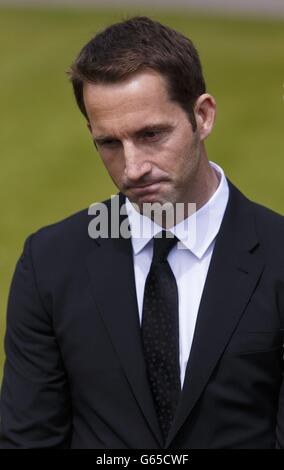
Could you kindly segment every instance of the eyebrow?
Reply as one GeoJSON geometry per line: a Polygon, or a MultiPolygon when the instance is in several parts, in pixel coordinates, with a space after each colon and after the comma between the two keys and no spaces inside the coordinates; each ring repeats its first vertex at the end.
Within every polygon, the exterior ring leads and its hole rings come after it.
{"type": "MultiPolygon", "coordinates": [[[[139,136],[147,132],[160,131],[169,131],[173,130],[174,126],[170,124],[160,124],[156,123],[158,124],[149,124],[138,130],[134,132],[134,136],[139,136]]],[[[116,140],[118,139],[114,136],[109,135],[101,135],[94,137],[94,141],[98,143],[104,143],[105,141],[112,140],[116,140]]]]}

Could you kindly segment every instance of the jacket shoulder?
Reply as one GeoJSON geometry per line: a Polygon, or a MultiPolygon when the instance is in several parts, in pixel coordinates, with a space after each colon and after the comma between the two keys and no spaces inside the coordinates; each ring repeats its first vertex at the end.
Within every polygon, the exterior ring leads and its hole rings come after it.
{"type": "MultiPolygon", "coordinates": [[[[25,246],[30,246],[32,257],[35,261],[40,263],[45,259],[48,263],[52,259],[57,262],[64,261],[71,257],[73,260],[93,248],[95,241],[89,234],[89,225],[94,217],[89,211],[89,206],[63,219],[51,224],[42,227],[29,235],[25,242],[25,246]]],[[[106,199],[98,204],[110,205],[110,199],[106,199]]]]}
{"type": "Polygon", "coordinates": [[[259,232],[261,230],[268,233],[273,234],[273,232],[278,233],[278,232],[283,234],[284,228],[284,216],[278,212],[277,212],[272,209],[258,203],[251,201],[252,206],[254,211],[258,229],[259,232]]]}

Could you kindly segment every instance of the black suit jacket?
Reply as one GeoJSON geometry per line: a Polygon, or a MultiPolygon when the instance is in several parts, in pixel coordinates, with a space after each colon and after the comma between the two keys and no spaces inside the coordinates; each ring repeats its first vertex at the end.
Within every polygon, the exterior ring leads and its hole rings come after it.
{"type": "MultiPolygon", "coordinates": [[[[192,348],[187,367],[186,376],[176,417],[165,446],[162,439],[147,378],[142,348],[134,275],[131,240],[102,238],[95,240],[88,236],[88,224],[93,217],[85,210],[53,225],[43,228],[28,238],[14,275],[9,296],[5,345],[7,358],[1,395],[1,427],[0,448],[74,448],[119,449],[276,448],[284,447],[284,404],[283,355],[284,317],[284,218],[272,211],[250,201],[228,180],[230,192],[229,200],[213,253],[200,305],[192,348]]],[[[118,193],[120,204],[124,202],[124,195],[118,193]]]]}

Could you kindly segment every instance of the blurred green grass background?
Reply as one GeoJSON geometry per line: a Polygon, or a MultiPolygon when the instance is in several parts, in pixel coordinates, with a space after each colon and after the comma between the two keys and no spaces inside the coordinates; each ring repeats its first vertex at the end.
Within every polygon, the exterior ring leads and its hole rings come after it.
{"type": "Polygon", "coordinates": [[[84,43],[100,29],[133,14],[147,14],[179,30],[191,38],[199,50],[209,91],[217,98],[218,110],[216,127],[207,144],[209,158],[222,166],[230,179],[249,197],[284,214],[283,182],[284,160],[282,152],[284,105],[284,64],[283,60],[284,22],[262,19],[248,19],[233,17],[206,17],[187,12],[153,11],[146,9],[124,10],[8,9],[1,8],[0,13],[1,70],[0,75],[0,114],[1,118],[0,141],[1,156],[0,197],[2,203],[0,239],[0,384],[4,359],[3,341],[5,330],[6,307],[9,288],[16,262],[21,252],[25,238],[36,229],[61,219],[117,192],[99,158],[91,141],[83,118],[77,110],[65,72],[84,43]]]}

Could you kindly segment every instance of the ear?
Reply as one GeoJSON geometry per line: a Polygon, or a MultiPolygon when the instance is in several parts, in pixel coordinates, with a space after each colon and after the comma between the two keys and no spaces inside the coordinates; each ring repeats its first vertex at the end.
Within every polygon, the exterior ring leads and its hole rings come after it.
{"type": "Polygon", "coordinates": [[[213,96],[206,93],[199,96],[196,101],[194,107],[194,111],[197,124],[197,128],[199,133],[200,141],[205,140],[210,134],[214,126],[216,115],[216,102],[213,96]]]}

